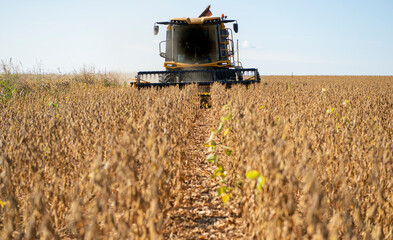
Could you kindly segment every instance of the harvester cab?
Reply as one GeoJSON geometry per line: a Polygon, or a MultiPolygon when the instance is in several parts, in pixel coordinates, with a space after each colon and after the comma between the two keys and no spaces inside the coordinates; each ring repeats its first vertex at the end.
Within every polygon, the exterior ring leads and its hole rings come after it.
{"type": "Polygon", "coordinates": [[[174,85],[181,86],[188,84],[197,84],[200,86],[209,86],[215,82],[220,82],[229,86],[233,84],[247,84],[259,82],[260,78],[257,68],[243,68],[242,64],[239,59],[238,41],[234,45],[233,36],[233,32],[238,33],[238,24],[236,20],[228,20],[224,14],[220,17],[211,17],[210,4],[198,18],[174,18],[166,22],[156,22],[154,25],[154,34],[157,35],[159,31],[159,25],[166,25],[166,40],[159,42],[159,55],[165,59],[164,64],[166,71],[140,71],[131,84],[137,88],[153,86],[161,87],[174,85]],[[229,23],[233,23],[233,30],[224,25],[229,23]]]}

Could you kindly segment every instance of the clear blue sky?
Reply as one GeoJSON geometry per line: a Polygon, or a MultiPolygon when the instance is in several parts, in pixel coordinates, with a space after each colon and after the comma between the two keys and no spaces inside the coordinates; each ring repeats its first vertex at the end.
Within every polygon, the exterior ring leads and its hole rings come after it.
{"type": "Polygon", "coordinates": [[[277,74],[362,75],[393,75],[393,1],[389,0],[330,0],[232,1],[205,1],[161,1],[80,0],[54,1],[0,0],[0,60],[11,58],[15,61],[21,62],[24,70],[29,71],[40,68],[46,72],[69,72],[80,70],[84,65],[93,66],[98,70],[129,72],[135,72],[141,70],[163,70],[163,59],[158,56],[158,42],[165,39],[164,28],[160,29],[160,35],[153,36],[153,24],[157,21],[165,21],[175,17],[197,17],[207,5],[212,4],[211,9],[214,15],[219,16],[224,13],[231,19],[236,19],[239,23],[239,33],[234,36],[241,42],[240,57],[245,67],[257,67],[263,75],[277,74]]]}

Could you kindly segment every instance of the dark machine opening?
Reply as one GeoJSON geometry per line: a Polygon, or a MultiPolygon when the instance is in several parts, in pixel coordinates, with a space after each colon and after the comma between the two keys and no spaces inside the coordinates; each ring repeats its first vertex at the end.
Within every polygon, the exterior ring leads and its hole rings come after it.
{"type": "Polygon", "coordinates": [[[218,38],[217,25],[179,25],[174,27],[173,31],[174,35],[173,41],[174,47],[174,61],[184,63],[188,63],[192,64],[199,63],[208,63],[218,61],[219,57],[218,38]]]}

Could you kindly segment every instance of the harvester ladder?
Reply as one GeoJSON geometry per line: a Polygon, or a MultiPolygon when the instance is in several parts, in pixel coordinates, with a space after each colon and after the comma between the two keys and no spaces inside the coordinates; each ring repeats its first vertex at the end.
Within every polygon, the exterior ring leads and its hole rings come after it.
{"type": "Polygon", "coordinates": [[[220,56],[225,58],[229,60],[233,63],[235,62],[234,55],[233,38],[233,34],[232,29],[228,28],[221,28],[220,26],[220,56]],[[229,38],[229,31],[231,34],[231,38],[229,38]]]}

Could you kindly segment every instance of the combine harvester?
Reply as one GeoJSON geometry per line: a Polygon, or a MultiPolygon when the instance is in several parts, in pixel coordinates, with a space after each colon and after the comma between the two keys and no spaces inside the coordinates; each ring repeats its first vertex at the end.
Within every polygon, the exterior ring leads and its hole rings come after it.
{"type": "Polygon", "coordinates": [[[224,14],[220,17],[211,17],[210,4],[198,18],[174,18],[167,22],[156,22],[154,26],[154,34],[157,35],[159,31],[159,25],[167,25],[166,40],[160,42],[159,47],[160,56],[165,58],[164,66],[167,71],[139,71],[135,79],[131,80],[131,85],[136,88],[150,87],[181,86],[189,84],[198,84],[200,95],[208,95],[210,91],[210,87],[215,81],[224,84],[229,87],[233,84],[248,84],[260,82],[259,71],[255,68],[244,68],[239,60],[238,40],[236,46],[236,52],[233,40],[233,32],[238,33],[238,24],[236,20],[228,20],[224,14]],[[233,23],[233,30],[224,26],[228,23],[233,23]],[[238,57],[235,62],[235,52],[238,57]],[[162,50],[165,43],[165,52],[162,50]]]}

